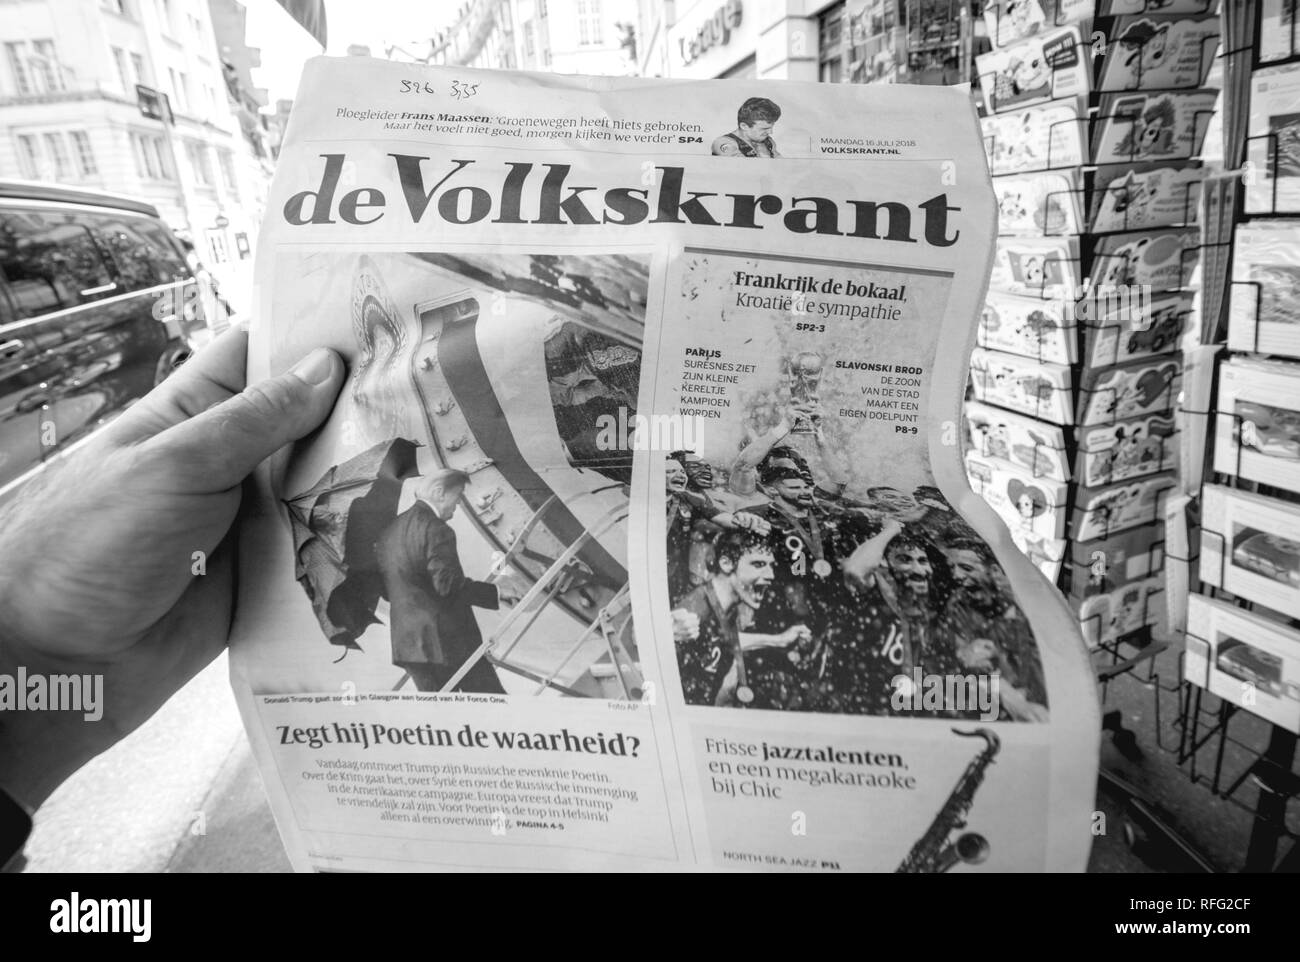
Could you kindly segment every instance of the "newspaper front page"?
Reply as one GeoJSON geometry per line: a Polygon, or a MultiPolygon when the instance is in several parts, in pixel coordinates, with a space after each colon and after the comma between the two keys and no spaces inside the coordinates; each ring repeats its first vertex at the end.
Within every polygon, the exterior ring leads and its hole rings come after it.
{"type": "MultiPolygon", "coordinates": [[[[318,432],[264,466],[241,538],[241,585],[232,649],[232,681],[291,860],[299,870],[520,869],[918,871],[1082,870],[1092,835],[1100,715],[1088,662],[1071,613],[963,476],[959,422],[968,358],[994,251],[995,207],[975,114],[966,89],[627,80],[429,68],[357,58],[309,62],[279,162],[258,255],[250,381],[283,370],[320,345],[344,357],[349,374],[332,416],[318,432]]],[[[1033,497],[1008,495],[1032,519],[1033,497]]]]}

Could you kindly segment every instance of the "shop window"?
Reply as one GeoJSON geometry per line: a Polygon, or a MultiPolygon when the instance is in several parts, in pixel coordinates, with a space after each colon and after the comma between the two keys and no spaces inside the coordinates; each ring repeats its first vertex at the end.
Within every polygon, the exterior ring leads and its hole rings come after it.
{"type": "Polygon", "coordinates": [[[206,234],[212,264],[223,264],[229,262],[229,256],[227,244],[224,232],[210,229],[206,234]]]}
{"type": "Polygon", "coordinates": [[[840,3],[822,13],[819,18],[819,80],[828,83],[839,83],[843,75],[843,33],[845,5],[840,3]]]}

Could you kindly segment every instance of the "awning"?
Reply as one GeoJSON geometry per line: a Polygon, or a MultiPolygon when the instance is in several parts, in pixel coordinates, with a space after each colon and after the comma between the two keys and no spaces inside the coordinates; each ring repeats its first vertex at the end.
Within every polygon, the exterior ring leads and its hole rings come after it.
{"type": "Polygon", "coordinates": [[[324,0],[278,0],[279,3],[289,14],[298,23],[321,44],[322,48],[327,47],[327,26],[324,0]]]}

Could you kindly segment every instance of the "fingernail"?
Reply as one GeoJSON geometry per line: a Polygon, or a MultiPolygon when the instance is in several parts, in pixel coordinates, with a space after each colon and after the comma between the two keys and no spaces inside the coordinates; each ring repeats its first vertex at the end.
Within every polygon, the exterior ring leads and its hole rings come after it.
{"type": "Polygon", "coordinates": [[[334,367],[332,352],[322,348],[318,348],[300,361],[292,368],[291,373],[309,385],[318,385],[330,380],[334,367]]]}

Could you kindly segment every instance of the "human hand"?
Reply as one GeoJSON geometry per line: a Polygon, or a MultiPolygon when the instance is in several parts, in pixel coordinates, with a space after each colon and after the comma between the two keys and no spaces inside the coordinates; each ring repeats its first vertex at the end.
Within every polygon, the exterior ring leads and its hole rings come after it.
{"type": "Polygon", "coordinates": [[[760,516],[742,511],[736,513],[733,517],[733,522],[736,528],[750,531],[761,537],[767,537],[771,531],[771,524],[760,516]]]}
{"type": "Polygon", "coordinates": [[[671,612],[673,628],[674,641],[679,642],[693,640],[698,637],[700,629],[699,616],[685,609],[676,609],[671,612]]]}
{"type": "Polygon", "coordinates": [[[1000,656],[1000,651],[994,640],[987,638],[976,638],[959,641],[956,647],[956,653],[959,663],[965,668],[982,672],[990,672],[998,668],[1000,656]]]}
{"type": "Polygon", "coordinates": [[[1012,720],[1039,723],[1044,723],[1050,721],[1050,713],[1046,706],[1029,700],[1022,691],[1009,684],[1003,684],[998,686],[999,705],[1012,720]]]}
{"type": "Polygon", "coordinates": [[[734,661],[728,671],[724,676],[713,704],[717,707],[734,706],[740,704],[736,697],[739,687],[739,663],[734,661]]]}
{"type": "Polygon", "coordinates": [[[823,417],[823,411],[819,399],[813,395],[808,397],[791,401],[785,416],[792,422],[801,422],[812,425],[820,423],[823,417]]]}
{"type": "Polygon", "coordinates": [[[529,587],[518,573],[510,569],[505,569],[496,576],[494,583],[497,589],[499,601],[508,606],[513,606],[519,602],[527,592],[529,587]]]}
{"type": "Polygon", "coordinates": [[[782,646],[787,646],[806,642],[811,639],[811,630],[805,625],[800,624],[789,627],[778,635],[782,646]]]}
{"type": "Polygon", "coordinates": [[[229,535],[240,504],[242,481],[268,456],[319,427],[331,409],[343,377],[343,363],[331,350],[315,350],[289,372],[245,388],[246,330],[235,329],[217,339],[108,426],[83,449],[30,483],[0,517],[0,673],[101,675],[103,679],[101,719],[89,722],[80,711],[9,712],[0,728],[0,786],[33,809],[74,770],[139,726],[225,647],[233,613],[234,539],[229,535]]]}

